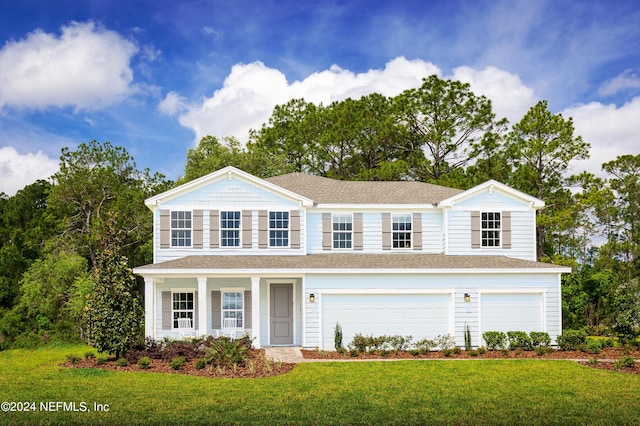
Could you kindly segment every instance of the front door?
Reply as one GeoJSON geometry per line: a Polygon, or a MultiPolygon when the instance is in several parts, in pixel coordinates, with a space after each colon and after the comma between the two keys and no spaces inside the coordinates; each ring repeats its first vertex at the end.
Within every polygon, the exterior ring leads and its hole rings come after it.
{"type": "Polygon", "coordinates": [[[293,284],[271,284],[270,289],[270,343],[273,345],[293,345],[293,284]]]}

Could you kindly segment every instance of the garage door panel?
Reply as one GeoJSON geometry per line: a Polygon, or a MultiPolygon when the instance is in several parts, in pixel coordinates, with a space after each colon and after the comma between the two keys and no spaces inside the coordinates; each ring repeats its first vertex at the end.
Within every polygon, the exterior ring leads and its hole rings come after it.
{"type": "Polygon", "coordinates": [[[542,317],[543,309],[543,298],[541,294],[537,293],[533,294],[483,294],[481,297],[481,328],[482,332],[491,331],[523,331],[527,332],[536,331],[543,331],[543,325],[542,317]]]}

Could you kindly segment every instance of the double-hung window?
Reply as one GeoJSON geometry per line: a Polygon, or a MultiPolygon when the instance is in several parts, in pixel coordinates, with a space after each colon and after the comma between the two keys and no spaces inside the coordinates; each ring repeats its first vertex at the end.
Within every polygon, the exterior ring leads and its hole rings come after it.
{"type": "Polygon", "coordinates": [[[190,318],[192,327],[195,327],[194,320],[194,292],[174,292],[172,295],[172,308],[173,328],[178,329],[178,319],[185,318],[190,318]]]}
{"type": "Polygon", "coordinates": [[[289,247],[289,212],[276,211],[274,212],[269,212],[269,247],[289,247]]]}
{"type": "Polygon", "coordinates": [[[241,211],[222,211],[220,214],[220,243],[221,247],[240,247],[240,242],[241,216],[241,211]]]}
{"type": "Polygon", "coordinates": [[[230,320],[235,320],[235,324],[236,328],[243,328],[244,325],[243,320],[243,305],[244,293],[241,291],[222,291],[221,295],[222,297],[222,314],[223,324],[230,320]]]}
{"type": "Polygon", "coordinates": [[[481,243],[482,247],[500,247],[501,241],[501,212],[481,212],[481,243]]]}
{"type": "Polygon", "coordinates": [[[191,247],[192,241],[191,242],[192,228],[192,211],[171,211],[171,247],[191,247]]]}
{"type": "Polygon", "coordinates": [[[353,216],[350,214],[333,214],[333,249],[352,249],[353,229],[353,216]]]}
{"type": "Polygon", "coordinates": [[[412,214],[394,214],[392,217],[392,240],[393,248],[411,248],[412,222],[412,214]]]}

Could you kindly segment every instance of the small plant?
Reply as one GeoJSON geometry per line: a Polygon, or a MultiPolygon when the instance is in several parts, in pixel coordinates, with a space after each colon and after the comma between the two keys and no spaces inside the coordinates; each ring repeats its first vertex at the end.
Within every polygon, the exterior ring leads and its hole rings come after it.
{"type": "Polygon", "coordinates": [[[205,368],[207,364],[206,360],[202,358],[200,358],[195,361],[195,365],[196,369],[201,370],[205,368]]]}
{"type": "Polygon", "coordinates": [[[469,325],[465,322],[464,331],[464,337],[465,351],[470,351],[472,347],[471,337],[471,333],[469,325]]]}
{"type": "Polygon", "coordinates": [[[358,349],[355,348],[351,348],[349,351],[350,356],[353,357],[358,357],[360,353],[358,349]]]}
{"type": "Polygon", "coordinates": [[[181,369],[186,363],[186,358],[183,356],[178,356],[171,359],[170,364],[169,364],[172,369],[177,370],[181,369]]]}
{"type": "Polygon", "coordinates": [[[598,354],[601,352],[602,348],[602,343],[600,339],[591,338],[587,338],[586,342],[583,346],[583,351],[592,354],[598,354]]]}
{"type": "Polygon", "coordinates": [[[400,351],[406,351],[411,344],[412,336],[404,336],[397,335],[393,336],[388,336],[387,341],[393,350],[397,353],[400,351]]]}
{"type": "Polygon", "coordinates": [[[342,352],[344,351],[343,344],[343,334],[341,325],[337,322],[334,329],[334,344],[335,348],[338,352],[342,352]]]}
{"type": "Polygon", "coordinates": [[[557,337],[557,343],[561,350],[566,351],[572,351],[577,350],[586,343],[586,332],[583,330],[565,330],[561,335],[557,337]]]}
{"type": "Polygon", "coordinates": [[[450,357],[453,353],[453,349],[444,349],[443,348],[442,353],[445,357],[450,357]]]}
{"type": "Polygon", "coordinates": [[[459,346],[455,346],[452,350],[453,354],[458,355],[460,355],[462,351],[460,347],[459,346]]]}
{"type": "Polygon", "coordinates": [[[523,350],[532,350],[532,341],[530,337],[526,332],[522,331],[508,331],[507,334],[510,349],[515,349],[520,348],[523,350]]]}
{"type": "Polygon", "coordinates": [[[128,363],[126,359],[121,357],[122,358],[118,358],[115,362],[115,365],[118,367],[125,367],[129,364],[128,363]]]}
{"type": "Polygon", "coordinates": [[[625,356],[619,360],[622,367],[631,368],[633,368],[635,365],[635,359],[631,356],[625,356]]]}
{"type": "Polygon", "coordinates": [[[96,364],[99,365],[103,365],[107,363],[108,361],[108,356],[106,355],[99,354],[96,358],[96,364]]]}
{"type": "Polygon", "coordinates": [[[478,350],[471,350],[469,351],[468,352],[471,357],[477,357],[479,354],[478,350]]]}
{"type": "Polygon", "coordinates": [[[433,340],[427,339],[421,339],[415,343],[415,349],[419,351],[420,354],[425,354],[427,353],[436,346],[435,342],[433,340]]]}
{"type": "Polygon", "coordinates": [[[593,357],[589,359],[589,364],[592,365],[597,365],[598,361],[599,360],[595,357],[593,357]]]}
{"type": "Polygon", "coordinates": [[[546,332],[530,332],[529,335],[531,339],[532,346],[535,348],[540,347],[546,347],[550,346],[551,340],[549,334],[546,332]]]}
{"type": "Polygon", "coordinates": [[[65,356],[68,362],[74,365],[79,363],[81,359],[81,357],[77,355],[73,354],[69,354],[65,356]]]}
{"type": "Polygon", "coordinates": [[[439,335],[434,339],[435,345],[435,346],[440,348],[441,350],[452,349],[455,347],[455,338],[449,334],[445,334],[447,335],[439,335]]]}
{"type": "Polygon", "coordinates": [[[86,360],[91,359],[95,359],[95,353],[92,351],[87,351],[86,353],[85,351],[84,358],[86,360]]]}
{"type": "Polygon", "coordinates": [[[514,350],[514,355],[517,356],[521,355],[523,353],[524,349],[521,347],[516,347],[514,350]]]}
{"type": "Polygon", "coordinates": [[[483,333],[483,338],[486,343],[487,348],[490,350],[500,350],[506,348],[507,338],[506,334],[504,332],[496,331],[488,331],[483,333]]]}
{"type": "Polygon", "coordinates": [[[500,351],[502,356],[504,357],[508,357],[509,355],[509,350],[505,348],[502,348],[500,351]]]}
{"type": "Polygon", "coordinates": [[[482,346],[478,348],[477,351],[479,355],[483,355],[486,354],[487,350],[487,348],[483,346],[482,346]]]}
{"type": "Polygon", "coordinates": [[[242,340],[233,340],[223,337],[213,341],[205,356],[205,360],[209,364],[221,365],[226,367],[235,364],[243,363],[248,358],[248,348],[242,340]]]}
{"type": "Polygon", "coordinates": [[[137,364],[139,368],[145,370],[149,368],[152,362],[150,358],[145,356],[146,357],[142,357],[138,360],[137,364]]]}

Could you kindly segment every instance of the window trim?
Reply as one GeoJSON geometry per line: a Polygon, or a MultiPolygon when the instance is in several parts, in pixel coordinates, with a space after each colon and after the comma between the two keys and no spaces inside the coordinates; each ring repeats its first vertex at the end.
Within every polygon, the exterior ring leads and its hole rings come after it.
{"type": "MultiPolygon", "coordinates": [[[[391,232],[391,250],[411,250],[413,247],[413,213],[392,213],[390,218],[391,232]],[[395,230],[394,227],[395,223],[395,219],[402,216],[407,217],[409,221],[405,222],[405,226],[408,225],[408,229],[400,230],[395,230]],[[406,242],[404,247],[398,247],[395,245],[396,241],[395,234],[405,234],[409,238],[402,241],[406,242]],[[406,246],[407,241],[409,246],[406,246]]],[[[399,242],[401,240],[396,240],[399,242]]]]}
{"type": "MultiPolygon", "coordinates": [[[[285,249],[290,248],[291,242],[291,212],[288,210],[271,210],[267,212],[267,230],[268,248],[281,249],[285,249]],[[271,213],[277,214],[278,213],[287,214],[287,228],[271,228],[271,213]],[[286,237],[287,245],[273,245],[271,233],[273,232],[277,232],[279,231],[286,232],[286,237]]],[[[273,219],[277,221],[279,219],[273,219]]]]}
{"type": "Polygon", "coordinates": [[[194,224],[193,211],[191,210],[171,210],[169,217],[169,229],[170,247],[177,249],[188,249],[193,248],[193,228],[194,224]],[[174,231],[179,232],[188,232],[188,237],[189,245],[174,245],[174,231]],[[174,219],[174,213],[178,214],[180,213],[189,214],[189,221],[190,227],[179,228],[173,226],[174,220],[179,221],[184,221],[188,220],[184,218],[182,219],[178,218],[174,219]]]}
{"type": "Polygon", "coordinates": [[[244,294],[247,290],[244,288],[220,288],[220,323],[223,327],[225,315],[225,311],[230,312],[240,312],[241,316],[241,324],[236,328],[241,329],[245,329],[245,313],[244,294]],[[224,295],[230,293],[240,293],[240,309],[224,309],[224,295]]]}
{"type": "Polygon", "coordinates": [[[354,217],[353,213],[332,213],[331,222],[331,244],[332,242],[331,248],[332,250],[343,251],[348,250],[346,251],[354,250],[354,217]],[[343,240],[349,243],[349,247],[342,247],[336,246],[336,242],[340,242],[340,240],[336,240],[336,236],[339,234],[345,234],[349,235],[348,240],[343,240]],[[341,223],[350,225],[351,230],[345,230],[335,229],[335,225],[341,223]],[[350,218],[348,222],[336,222],[336,217],[346,217],[350,218]]]}
{"type": "MultiPolygon", "coordinates": [[[[480,249],[498,249],[502,248],[503,240],[503,211],[480,211],[480,249]],[[483,226],[484,222],[489,222],[489,219],[484,219],[484,216],[490,214],[496,214],[500,216],[498,220],[499,224],[499,228],[486,228],[483,226]],[[485,245],[485,241],[494,240],[497,238],[484,237],[484,232],[497,232],[498,245],[485,245]]],[[[495,218],[490,221],[495,222],[495,218]]]]}
{"type": "MultiPolygon", "coordinates": [[[[242,248],[242,210],[220,210],[218,214],[219,214],[219,226],[218,230],[219,234],[219,248],[224,249],[229,249],[242,248]],[[238,228],[224,228],[222,225],[223,220],[229,221],[229,219],[223,219],[223,213],[238,213],[239,215],[237,220],[238,222],[238,228]],[[238,234],[238,245],[223,245],[223,233],[226,231],[236,231],[238,234]]],[[[237,219],[231,219],[235,221],[237,219]]]]}
{"type": "Polygon", "coordinates": [[[196,329],[195,318],[196,304],[195,289],[171,289],[171,330],[178,330],[177,319],[182,317],[176,317],[174,314],[180,312],[191,313],[192,328],[196,329]],[[193,305],[193,309],[175,309],[174,304],[175,300],[174,299],[174,294],[191,294],[192,296],[191,301],[193,305]]]}

